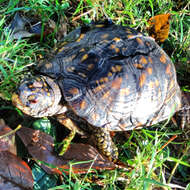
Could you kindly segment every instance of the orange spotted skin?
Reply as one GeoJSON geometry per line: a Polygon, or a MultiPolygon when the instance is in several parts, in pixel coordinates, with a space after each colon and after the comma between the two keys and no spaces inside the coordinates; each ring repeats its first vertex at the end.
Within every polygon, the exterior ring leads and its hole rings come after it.
{"type": "Polygon", "coordinates": [[[82,27],[68,35],[67,42],[57,50],[58,53],[53,60],[38,67],[38,71],[43,75],[51,77],[59,86],[63,96],[61,104],[67,103],[74,113],[96,127],[101,127],[106,125],[108,130],[113,131],[129,130],[144,126],[148,126],[166,119],[180,109],[181,105],[181,93],[176,80],[176,72],[173,64],[170,59],[151,37],[147,37],[131,28],[110,24],[100,24],[90,26],[82,27]]]}

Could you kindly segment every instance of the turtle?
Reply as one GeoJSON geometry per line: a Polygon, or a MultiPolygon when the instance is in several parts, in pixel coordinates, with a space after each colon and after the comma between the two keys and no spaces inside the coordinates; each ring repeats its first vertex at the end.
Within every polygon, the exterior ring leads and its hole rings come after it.
{"type": "MultiPolygon", "coordinates": [[[[153,125],[169,118],[184,108],[186,102],[184,99],[177,80],[175,67],[168,55],[164,51],[155,41],[154,39],[132,28],[112,23],[102,22],[104,23],[96,23],[86,26],[82,26],[69,33],[57,49],[54,57],[36,66],[38,72],[34,76],[24,79],[12,97],[12,101],[14,105],[28,115],[35,117],[41,117],[54,116],[65,126],[71,130],[79,132],[84,131],[91,131],[96,141],[97,146],[100,152],[111,160],[118,160],[118,150],[113,141],[110,135],[110,131],[127,131],[153,125]],[[77,126],[75,121],[80,120],[86,122],[85,127],[77,126]]],[[[189,122],[189,118],[187,114],[185,120],[189,122]]]]}

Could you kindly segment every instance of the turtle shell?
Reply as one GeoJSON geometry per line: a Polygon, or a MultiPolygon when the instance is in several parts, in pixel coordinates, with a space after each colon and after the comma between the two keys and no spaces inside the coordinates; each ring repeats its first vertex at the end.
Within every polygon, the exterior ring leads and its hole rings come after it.
{"type": "Polygon", "coordinates": [[[173,64],[168,56],[154,40],[153,38],[144,35],[131,28],[112,24],[97,24],[92,26],[78,29],[72,33],[72,40],[63,44],[58,50],[58,54],[49,62],[39,67],[41,73],[50,76],[57,82],[61,89],[64,99],[72,110],[79,116],[83,118],[96,127],[102,127],[106,126],[109,130],[114,130],[118,131],[125,130],[130,130],[134,128],[151,125],[166,119],[171,116],[181,108],[181,93],[176,78],[176,72],[173,64]]]}

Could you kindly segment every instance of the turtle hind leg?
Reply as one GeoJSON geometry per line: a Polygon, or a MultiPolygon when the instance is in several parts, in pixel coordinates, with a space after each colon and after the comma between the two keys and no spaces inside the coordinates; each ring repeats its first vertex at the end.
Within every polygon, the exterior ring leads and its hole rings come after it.
{"type": "Polygon", "coordinates": [[[113,141],[112,140],[111,135],[110,137],[110,132],[104,128],[100,128],[98,127],[96,128],[95,128],[93,132],[94,132],[95,142],[96,140],[96,146],[97,146],[99,151],[104,155],[107,157],[108,157],[109,160],[114,162],[118,160],[118,150],[113,141]]]}

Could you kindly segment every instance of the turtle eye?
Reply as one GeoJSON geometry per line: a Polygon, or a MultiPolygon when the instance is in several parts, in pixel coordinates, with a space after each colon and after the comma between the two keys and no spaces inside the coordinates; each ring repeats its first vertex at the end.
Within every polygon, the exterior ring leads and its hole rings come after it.
{"type": "Polygon", "coordinates": [[[28,101],[32,104],[36,104],[37,102],[37,100],[30,100],[28,101]]]}
{"type": "Polygon", "coordinates": [[[32,104],[36,104],[38,102],[34,95],[30,95],[28,98],[29,103],[32,104]]]}

